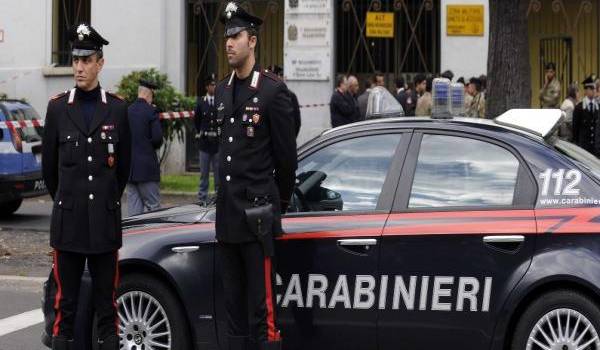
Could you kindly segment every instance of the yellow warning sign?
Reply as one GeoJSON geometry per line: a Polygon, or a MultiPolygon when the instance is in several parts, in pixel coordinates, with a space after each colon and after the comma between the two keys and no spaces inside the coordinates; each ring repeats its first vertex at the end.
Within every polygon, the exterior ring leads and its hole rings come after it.
{"type": "Polygon", "coordinates": [[[366,23],[366,37],[394,38],[394,12],[367,12],[366,23]]]}
{"type": "Polygon", "coordinates": [[[484,5],[447,5],[447,36],[484,36],[484,5]]]}

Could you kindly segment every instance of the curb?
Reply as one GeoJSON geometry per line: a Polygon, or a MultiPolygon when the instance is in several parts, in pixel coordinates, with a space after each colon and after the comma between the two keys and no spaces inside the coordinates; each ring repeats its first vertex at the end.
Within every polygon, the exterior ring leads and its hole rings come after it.
{"type": "Polygon", "coordinates": [[[161,195],[178,196],[185,196],[196,197],[198,193],[194,192],[190,192],[174,191],[162,191],[161,189],[160,193],[161,195]]]}

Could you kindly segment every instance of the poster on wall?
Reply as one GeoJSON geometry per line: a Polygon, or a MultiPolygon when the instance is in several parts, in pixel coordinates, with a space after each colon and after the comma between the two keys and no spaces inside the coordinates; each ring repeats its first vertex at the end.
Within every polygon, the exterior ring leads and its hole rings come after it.
{"type": "Polygon", "coordinates": [[[285,78],[289,80],[302,80],[325,81],[330,79],[331,75],[331,64],[330,49],[326,47],[321,48],[313,48],[309,50],[301,48],[290,48],[286,49],[284,56],[285,78]]]}
{"type": "Polygon", "coordinates": [[[329,0],[285,0],[285,8],[286,14],[329,14],[330,12],[329,0]]]}

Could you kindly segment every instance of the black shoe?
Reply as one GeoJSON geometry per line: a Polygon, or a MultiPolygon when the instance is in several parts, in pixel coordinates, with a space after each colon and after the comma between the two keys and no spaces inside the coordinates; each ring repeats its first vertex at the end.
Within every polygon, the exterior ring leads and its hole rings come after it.
{"type": "Polygon", "coordinates": [[[282,341],[280,340],[274,340],[276,341],[271,341],[263,342],[260,347],[260,350],[281,350],[282,348],[282,341]]]}
{"type": "Polygon", "coordinates": [[[98,340],[98,344],[99,344],[98,350],[119,350],[120,348],[120,340],[118,336],[114,335],[108,337],[103,340],[98,340]]]}
{"type": "Polygon", "coordinates": [[[52,350],[71,350],[73,345],[73,340],[68,340],[67,338],[60,336],[56,336],[52,338],[52,350]]]}
{"type": "Polygon", "coordinates": [[[247,350],[248,348],[248,336],[228,336],[228,350],[247,350]]]}

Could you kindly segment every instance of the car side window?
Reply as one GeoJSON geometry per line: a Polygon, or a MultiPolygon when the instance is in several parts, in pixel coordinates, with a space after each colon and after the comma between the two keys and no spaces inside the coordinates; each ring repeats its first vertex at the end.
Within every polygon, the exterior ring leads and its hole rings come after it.
{"type": "Polygon", "coordinates": [[[511,152],[494,144],[479,140],[455,136],[441,135],[424,135],[422,140],[409,201],[409,208],[466,207],[509,206],[513,203],[519,168],[519,161],[511,152]]]}
{"type": "Polygon", "coordinates": [[[367,210],[375,210],[384,184],[385,179],[401,137],[400,133],[365,136],[341,141],[327,146],[311,154],[299,162],[297,173],[295,193],[289,211],[293,212],[367,210]]]}

